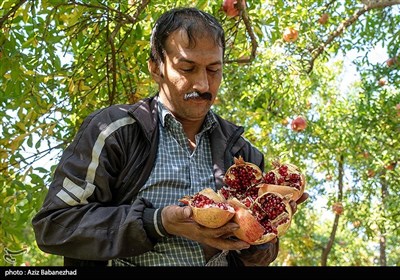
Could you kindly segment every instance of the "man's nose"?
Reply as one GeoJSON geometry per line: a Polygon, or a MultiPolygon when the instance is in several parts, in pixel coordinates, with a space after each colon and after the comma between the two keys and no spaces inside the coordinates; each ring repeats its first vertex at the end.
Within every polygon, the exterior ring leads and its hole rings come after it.
{"type": "Polygon", "coordinates": [[[209,91],[209,82],[207,72],[206,70],[200,70],[202,71],[198,71],[197,75],[195,75],[193,85],[194,90],[195,90],[202,93],[202,92],[206,92],[209,91]]]}

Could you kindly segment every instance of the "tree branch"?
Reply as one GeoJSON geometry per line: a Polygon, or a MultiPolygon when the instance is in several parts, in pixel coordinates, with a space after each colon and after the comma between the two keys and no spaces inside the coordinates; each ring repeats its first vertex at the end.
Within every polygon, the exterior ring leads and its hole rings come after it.
{"type": "Polygon", "coordinates": [[[328,45],[329,45],[338,37],[343,33],[345,29],[351,25],[361,16],[369,11],[373,9],[379,9],[395,5],[400,4],[400,0],[387,0],[385,1],[361,1],[369,4],[363,6],[362,8],[358,10],[349,18],[343,21],[334,32],[332,32],[325,42],[321,43],[315,50],[311,51],[312,57],[310,61],[310,67],[307,73],[310,73],[312,70],[316,59],[321,55],[328,45]]]}
{"type": "Polygon", "coordinates": [[[9,19],[8,18],[18,10],[20,6],[21,6],[28,0],[20,0],[18,4],[17,2],[4,16],[0,18],[0,28],[2,28],[5,21],[9,19]]]}
{"type": "Polygon", "coordinates": [[[252,45],[250,57],[234,59],[234,60],[225,61],[225,63],[231,63],[235,62],[240,63],[249,63],[255,59],[256,53],[258,47],[258,43],[254,33],[253,30],[251,23],[245,8],[243,5],[242,1],[237,1],[237,5],[240,11],[240,14],[243,21],[245,25],[246,29],[251,41],[251,47],[252,45]]]}

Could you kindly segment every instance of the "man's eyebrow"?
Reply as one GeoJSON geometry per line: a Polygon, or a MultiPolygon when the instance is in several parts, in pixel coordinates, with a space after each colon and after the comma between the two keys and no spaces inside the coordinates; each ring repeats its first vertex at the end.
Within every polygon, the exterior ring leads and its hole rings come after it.
{"type": "MultiPolygon", "coordinates": [[[[178,58],[178,62],[184,62],[192,64],[197,64],[193,61],[182,57],[180,58],[178,58]]],[[[213,62],[207,65],[222,65],[222,61],[218,60],[218,61],[213,62]]]]}

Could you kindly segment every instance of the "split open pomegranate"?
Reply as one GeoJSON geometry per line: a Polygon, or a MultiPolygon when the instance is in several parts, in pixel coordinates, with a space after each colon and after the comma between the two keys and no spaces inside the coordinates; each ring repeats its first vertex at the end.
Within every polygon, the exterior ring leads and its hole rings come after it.
{"type": "Polygon", "coordinates": [[[240,157],[234,159],[234,163],[227,171],[224,179],[225,185],[218,191],[235,209],[236,213],[232,220],[240,225],[240,229],[235,232],[235,236],[251,244],[261,244],[271,241],[273,238],[281,236],[287,231],[290,226],[293,213],[289,203],[290,200],[297,200],[303,194],[305,186],[305,176],[297,166],[289,163],[283,163],[278,160],[272,161],[273,169],[264,174],[257,165],[245,161],[240,157]]]}
{"type": "Polygon", "coordinates": [[[224,185],[217,193],[209,187],[192,196],[185,196],[180,201],[192,207],[193,211],[193,219],[202,225],[213,228],[219,227],[231,220],[241,227],[237,230],[233,234],[238,238],[254,245],[266,243],[277,237],[282,236],[289,228],[292,220],[293,212],[289,202],[297,199],[303,194],[305,186],[305,176],[297,166],[289,163],[281,163],[278,159],[273,162],[273,169],[264,174],[258,166],[245,160],[240,156],[234,159],[234,163],[226,172],[224,178],[224,185]]]}
{"type": "Polygon", "coordinates": [[[282,163],[279,159],[272,162],[274,168],[266,173],[263,179],[263,183],[259,185],[259,195],[265,192],[277,192],[285,196],[290,195],[292,200],[298,200],[304,192],[306,183],[305,177],[300,168],[293,164],[289,163],[282,163]]]}
{"type": "Polygon", "coordinates": [[[204,226],[211,228],[217,228],[222,226],[228,222],[235,215],[235,211],[233,207],[228,204],[224,197],[220,195],[211,188],[206,188],[201,191],[197,193],[192,196],[185,196],[178,201],[188,205],[192,208],[193,215],[193,219],[198,223],[204,226]]]}
{"type": "Polygon", "coordinates": [[[224,179],[225,186],[219,191],[226,199],[230,197],[235,197],[240,200],[246,198],[248,195],[248,189],[260,183],[263,178],[263,174],[261,169],[256,165],[252,163],[244,161],[244,160],[240,155],[238,158],[234,157],[234,164],[229,167],[225,174],[224,179]]]}
{"type": "Polygon", "coordinates": [[[235,198],[228,201],[235,209],[236,213],[232,220],[240,226],[239,230],[234,231],[234,235],[238,238],[251,244],[256,245],[266,243],[277,237],[281,236],[289,229],[292,218],[292,210],[289,204],[289,198],[273,192],[266,192],[256,198],[256,200],[248,207],[235,198]]]}

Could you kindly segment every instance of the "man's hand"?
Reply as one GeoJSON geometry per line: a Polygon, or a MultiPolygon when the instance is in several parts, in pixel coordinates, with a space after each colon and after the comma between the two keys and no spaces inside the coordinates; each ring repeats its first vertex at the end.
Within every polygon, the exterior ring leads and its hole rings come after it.
{"type": "Polygon", "coordinates": [[[294,201],[293,200],[289,202],[290,205],[292,209],[293,214],[295,214],[297,211],[297,206],[305,201],[309,198],[309,194],[306,192],[305,192],[301,195],[303,196],[300,196],[298,200],[294,201]]]}
{"type": "Polygon", "coordinates": [[[240,227],[236,223],[230,222],[221,227],[214,229],[205,227],[197,223],[191,218],[192,214],[192,209],[188,206],[181,207],[175,205],[171,205],[163,208],[161,215],[164,228],[170,235],[182,236],[187,238],[220,250],[240,250],[249,248],[251,246],[246,242],[235,239],[229,239],[229,237],[234,236],[232,232],[240,227]]]}
{"type": "MultiPolygon", "coordinates": [[[[267,266],[276,259],[279,249],[279,242],[278,238],[274,238],[274,239],[267,243],[250,247],[250,249],[241,251],[240,258],[245,266],[267,266]]],[[[309,198],[309,193],[303,193],[301,197],[296,201],[290,201],[289,203],[292,209],[293,214],[297,212],[297,206],[305,201],[309,198]]]]}
{"type": "Polygon", "coordinates": [[[245,266],[267,266],[275,260],[278,254],[279,250],[279,240],[276,238],[269,242],[264,244],[251,246],[249,249],[241,251],[239,257],[242,261],[245,266]]]}

